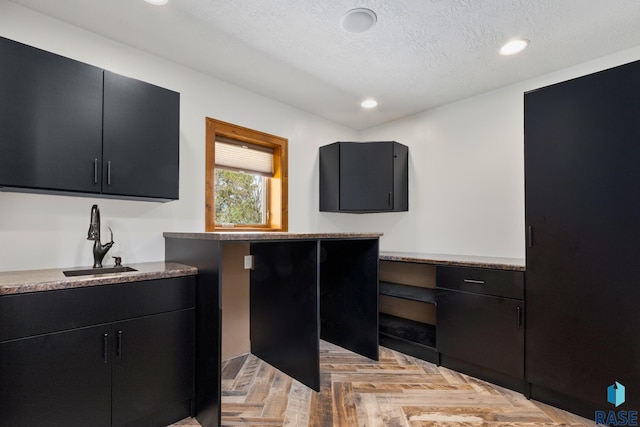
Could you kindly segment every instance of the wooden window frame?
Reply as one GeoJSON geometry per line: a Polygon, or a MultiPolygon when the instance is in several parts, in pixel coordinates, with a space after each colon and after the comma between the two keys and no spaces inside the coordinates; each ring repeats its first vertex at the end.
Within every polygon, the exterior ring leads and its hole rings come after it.
{"type": "Polygon", "coordinates": [[[234,232],[239,231],[288,231],[288,139],[276,136],[207,117],[206,122],[206,155],[205,190],[205,231],[209,232],[218,231],[234,232]],[[220,136],[234,140],[272,148],[273,152],[273,177],[267,180],[267,200],[269,213],[266,225],[260,225],[225,227],[215,223],[215,144],[216,136],[220,136]]]}

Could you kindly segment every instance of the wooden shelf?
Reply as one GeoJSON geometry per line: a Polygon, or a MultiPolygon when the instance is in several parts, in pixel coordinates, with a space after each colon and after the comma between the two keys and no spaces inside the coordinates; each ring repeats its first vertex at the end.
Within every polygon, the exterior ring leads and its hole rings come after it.
{"type": "Polygon", "coordinates": [[[426,303],[432,304],[436,305],[436,290],[431,288],[426,288],[381,281],[379,283],[379,291],[380,295],[388,296],[426,303]]]}
{"type": "Polygon", "coordinates": [[[435,349],[436,345],[436,328],[435,326],[383,313],[379,313],[379,328],[380,334],[402,339],[406,341],[423,345],[435,349]]]}

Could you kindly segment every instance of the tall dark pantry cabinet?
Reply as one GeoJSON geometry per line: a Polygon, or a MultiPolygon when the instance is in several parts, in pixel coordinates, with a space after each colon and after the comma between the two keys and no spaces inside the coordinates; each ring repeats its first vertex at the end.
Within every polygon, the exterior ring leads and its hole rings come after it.
{"type": "Polygon", "coordinates": [[[526,336],[526,374],[532,397],[593,419],[595,410],[640,410],[640,61],[625,65],[529,92],[525,96],[525,177],[527,241],[526,270],[527,331],[526,336]],[[626,387],[626,402],[617,408],[607,402],[607,388],[617,381],[626,387]]]}

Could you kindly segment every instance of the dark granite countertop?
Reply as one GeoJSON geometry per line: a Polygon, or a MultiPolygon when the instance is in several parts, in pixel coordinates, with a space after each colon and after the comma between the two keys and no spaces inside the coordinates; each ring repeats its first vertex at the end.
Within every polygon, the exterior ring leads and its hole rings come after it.
{"type": "Polygon", "coordinates": [[[0,272],[0,295],[8,295],[44,291],[103,285],[186,276],[198,274],[197,268],[176,263],[164,262],[143,263],[127,264],[138,271],[129,272],[69,277],[64,276],[63,271],[76,269],[77,268],[61,269],[50,269],[0,272]]]}
{"type": "Polygon", "coordinates": [[[272,240],[294,240],[317,239],[327,240],[332,239],[358,239],[379,238],[383,233],[347,232],[323,233],[299,232],[295,233],[285,232],[165,232],[163,237],[168,238],[199,239],[206,240],[235,241],[249,241],[272,240]]]}
{"type": "Polygon", "coordinates": [[[380,260],[387,261],[395,261],[419,263],[454,266],[484,268],[518,271],[525,271],[525,259],[517,258],[511,258],[489,257],[465,255],[434,254],[403,252],[380,251],[380,260]]]}

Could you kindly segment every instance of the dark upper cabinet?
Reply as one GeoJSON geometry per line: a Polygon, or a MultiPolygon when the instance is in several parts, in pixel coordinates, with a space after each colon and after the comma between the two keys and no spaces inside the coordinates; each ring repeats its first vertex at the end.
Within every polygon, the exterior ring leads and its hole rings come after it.
{"type": "Polygon", "coordinates": [[[104,80],[103,165],[102,188],[104,193],[116,195],[151,197],[162,199],[178,199],[179,143],[179,94],[175,92],[140,81],[110,72],[104,71],[104,80]]]}
{"type": "MultiPolygon", "coordinates": [[[[525,118],[525,217],[530,237],[526,251],[527,321],[526,369],[532,397],[589,417],[607,407],[606,390],[616,380],[631,390],[640,390],[639,340],[640,320],[638,313],[640,264],[637,238],[640,234],[640,168],[640,61],[632,63],[529,92],[524,96],[525,118]]],[[[626,408],[639,408],[640,392],[627,392],[626,408]]]]}
{"type": "Polygon", "coordinates": [[[0,38],[0,135],[0,186],[37,189],[97,193],[101,191],[97,168],[102,153],[102,106],[103,70],[98,68],[2,38],[0,38]]]}
{"type": "Polygon", "coordinates": [[[408,147],[393,141],[381,141],[379,142],[337,142],[320,148],[320,211],[362,213],[408,211],[408,147]]]}
{"type": "Polygon", "coordinates": [[[4,38],[0,38],[0,170],[0,188],[8,190],[52,193],[100,195],[105,197],[165,200],[177,199],[179,182],[179,93],[123,76],[4,38]]]}

